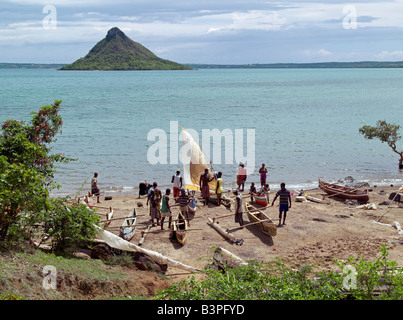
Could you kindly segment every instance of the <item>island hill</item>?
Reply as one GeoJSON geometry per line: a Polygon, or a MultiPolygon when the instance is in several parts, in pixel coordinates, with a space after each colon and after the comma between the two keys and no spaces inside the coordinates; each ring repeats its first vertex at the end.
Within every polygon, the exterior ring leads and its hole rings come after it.
{"type": "Polygon", "coordinates": [[[78,60],[71,64],[63,66],[60,70],[146,70],[190,70],[193,68],[171,61],[162,59],[140,44],[127,37],[119,28],[115,27],[108,31],[106,37],[95,45],[86,56],[78,60]]]}

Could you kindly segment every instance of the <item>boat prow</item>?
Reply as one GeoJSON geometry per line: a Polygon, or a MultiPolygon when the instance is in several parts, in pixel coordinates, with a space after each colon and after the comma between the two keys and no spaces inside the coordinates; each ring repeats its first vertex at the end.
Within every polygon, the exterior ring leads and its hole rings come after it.
{"type": "Polygon", "coordinates": [[[130,241],[134,236],[135,230],[136,229],[137,217],[135,210],[134,208],[126,218],[120,227],[120,237],[126,240],[126,241],[130,241]]]}
{"type": "Polygon", "coordinates": [[[182,246],[185,245],[187,234],[186,232],[188,228],[188,223],[186,219],[183,216],[181,212],[179,212],[177,218],[173,221],[172,222],[171,228],[172,230],[170,234],[170,238],[172,239],[176,239],[182,246]]]}

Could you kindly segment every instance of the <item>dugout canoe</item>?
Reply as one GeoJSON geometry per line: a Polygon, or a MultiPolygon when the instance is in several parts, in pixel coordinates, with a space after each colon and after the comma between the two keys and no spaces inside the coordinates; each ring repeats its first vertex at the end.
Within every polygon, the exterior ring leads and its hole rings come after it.
{"type": "Polygon", "coordinates": [[[183,217],[182,213],[179,211],[177,218],[173,221],[172,222],[171,226],[170,239],[172,240],[176,239],[182,246],[185,245],[187,234],[186,232],[188,228],[188,224],[187,220],[183,217]]]}
{"type": "Polygon", "coordinates": [[[127,241],[129,241],[134,237],[135,229],[136,229],[137,217],[135,209],[133,209],[125,219],[120,227],[120,234],[119,236],[127,241]]]}
{"type": "Polygon", "coordinates": [[[271,236],[276,236],[277,232],[277,227],[276,225],[271,219],[268,215],[261,210],[255,207],[248,204],[246,204],[247,215],[250,222],[252,223],[257,227],[265,234],[271,236]]]}
{"type": "Polygon", "coordinates": [[[328,195],[345,199],[354,200],[356,200],[360,202],[368,202],[369,200],[369,196],[368,189],[361,190],[353,188],[346,187],[334,184],[332,184],[322,181],[319,178],[319,188],[328,194],[328,195]]]}

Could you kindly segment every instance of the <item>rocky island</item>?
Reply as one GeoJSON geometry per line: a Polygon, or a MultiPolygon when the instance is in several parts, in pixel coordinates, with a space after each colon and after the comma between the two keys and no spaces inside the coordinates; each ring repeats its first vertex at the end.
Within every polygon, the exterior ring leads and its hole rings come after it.
{"type": "Polygon", "coordinates": [[[118,28],[114,27],[108,31],[106,37],[95,45],[85,57],[79,59],[71,64],[63,66],[60,70],[191,70],[192,68],[181,64],[160,58],[139,43],[132,40],[128,37],[118,28]]]}

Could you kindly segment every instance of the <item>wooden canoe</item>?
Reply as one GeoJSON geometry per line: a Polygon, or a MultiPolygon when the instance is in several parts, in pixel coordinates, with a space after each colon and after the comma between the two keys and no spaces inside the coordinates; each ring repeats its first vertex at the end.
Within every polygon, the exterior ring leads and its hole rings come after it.
{"type": "Polygon", "coordinates": [[[344,187],[339,185],[327,183],[319,179],[319,188],[328,194],[328,195],[346,199],[356,200],[360,202],[368,202],[369,198],[368,189],[360,190],[352,188],[344,187]]]}
{"type": "Polygon", "coordinates": [[[137,217],[135,209],[133,209],[123,222],[121,226],[120,227],[120,237],[126,240],[126,241],[130,241],[133,237],[135,232],[137,220],[137,217]]]}
{"type": "Polygon", "coordinates": [[[186,240],[187,236],[186,232],[188,228],[188,223],[186,219],[183,216],[181,212],[179,212],[177,218],[173,221],[172,221],[170,237],[171,240],[176,239],[182,246],[185,245],[186,240]]]}
{"type": "Polygon", "coordinates": [[[268,199],[267,199],[266,195],[256,195],[254,196],[255,202],[255,203],[261,206],[266,207],[269,203],[268,199]]]}
{"type": "Polygon", "coordinates": [[[256,226],[264,233],[270,236],[275,236],[277,233],[277,227],[276,225],[263,211],[256,208],[248,204],[246,204],[247,214],[250,222],[255,224],[254,225],[256,226]]]}

